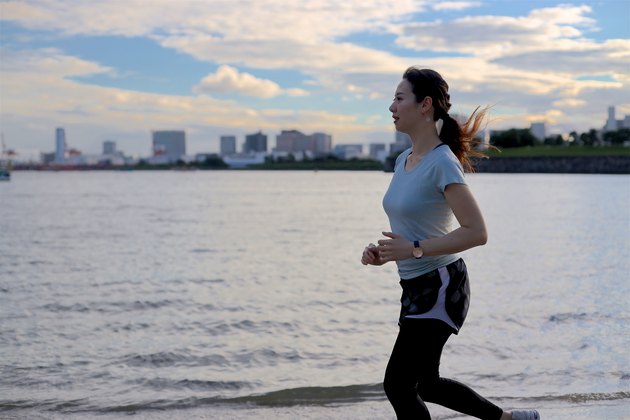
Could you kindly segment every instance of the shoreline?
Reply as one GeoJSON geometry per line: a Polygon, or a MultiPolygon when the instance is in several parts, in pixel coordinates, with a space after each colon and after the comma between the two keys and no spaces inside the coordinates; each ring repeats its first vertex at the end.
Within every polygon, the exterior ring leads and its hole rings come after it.
{"type": "MultiPolygon", "coordinates": [[[[487,158],[474,158],[475,173],[526,173],[567,174],[630,174],[630,155],[593,155],[589,156],[491,156],[487,158]]],[[[179,171],[183,172],[194,171],[328,171],[376,171],[393,172],[394,158],[388,158],[384,163],[368,160],[335,161],[331,162],[311,160],[303,162],[279,163],[256,165],[244,168],[221,168],[198,166],[167,165],[151,166],[76,166],[68,167],[33,165],[15,165],[11,172],[28,171],[55,172],[64,171],[119,171],[123,172],[144,171],[179,171]]]]}
{"type": "MultiPolygon", "coordinates": [[[[280,420],[292,420],[298,418],[307,420],[342,419],[352,420],[357,419],[392,420],[396,417],[388,401],[384,398],[376,400],[320,405],[269,406],[250,404],[235,405],[212,404],[190,408],[184,408],[164,410],[158,409],[118,411],[82,411],[78,412],[66,411],[57,412],[44,409],[33,408],[22,410],[8,410],[1,412],[0,418],[13,419],[47,419],[51,420],[64,419],[107,420],[130,416],[138,420],[195,419],[219,419],[252,420],[272,418],[280,420]]],[[[543,401],[536,399],[498,399],[493,401],[508,410],[527,408],[537,408],[543,419],[566,420],[578,419],[583,420],[596,420],[610,418],[625,418],[630,404],[629,399],[580,402],[543,401]]],[[[433,419],[468,419],[469,417],[438,405],[427,403],[433,419]]]]}
{"type": "Polygon", "coordinates": [[[630,156],[538,156],[536,157],[491,157],[487,159],[476,160],[475,165],[475,171],[479,173],[556,173],[579,174],[630,174],[630,156]]]}

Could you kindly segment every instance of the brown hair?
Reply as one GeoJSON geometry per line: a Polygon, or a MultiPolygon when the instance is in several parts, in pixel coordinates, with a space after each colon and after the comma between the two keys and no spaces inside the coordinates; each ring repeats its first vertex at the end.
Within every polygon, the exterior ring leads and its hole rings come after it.
{"type": "Polygon", "coordinates": [[[410,83],[417,102],[421,102],[426,96],[431,97],[434,110],[434,121],[441,119],[443,122],[439,137],[441,141],[448,145],[460,162],[467,173],[474,170],[470,157],[486,157],[483,153],[477,151],[472,148],[481,142],[474,138],[486,118],[488,108],[481,109],[477,107],[464,124],[460,125],[457,121],[448,114],[451,107],[450,98],[448,91],[449,86],[439,73],[430,69],[420,69],[416,67],[409,67],[402,76],[410,83]]]}

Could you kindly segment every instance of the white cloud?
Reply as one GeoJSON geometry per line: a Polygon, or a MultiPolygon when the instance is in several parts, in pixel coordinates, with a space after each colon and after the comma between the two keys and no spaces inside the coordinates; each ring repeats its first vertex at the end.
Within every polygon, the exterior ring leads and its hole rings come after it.
{"type": "Polygon", "coordinates": [[[462,10],[470,8],[477,7],[481,6],[481,2],[471,1],[440,1],[432,6],[433,9],[437,11],[448,10],[462,10]]]}
{"type": "Polygon", "coordinates": [[[234,93],[263,98],[270,98],[279,95],[282,91],[279,85],[272,81],[257,78],[251,74],[245,73],[241,73],[235,68],[226,65],[222,65],[217,69],[216,73],[210,74],[203,79],[194,89],[195,93],[210,93],[234,93]]]}
{"type": "Polygon", "coordinates": [[[229,94],[238,94],[248,96],[263,98],[271,98],[280,95],[284,95],[296,97],[301,96],[308,96],[309,92],[303,89],[295,88],[283,89],[276,83],[270,80],[258,78],[248,73],[241,73],[236,68],[222,64],[215,73],[210,74],[201,80],[199,84],[194,87],[193,91],[198,94],[210,94],[214,93],[229,94]]]}
{"type": "Polygon", "coordinates": [[[585,105],[586,105],[586,101],[581,99],[569,98],[565,98],[553,102],[552,104],[554,107],[561,108],[574,108],[581,107],[585,105]]]}
{"type": "Polygon", "coordinates": [[[594,20],[584,15],[592,10],[587,6],[565,6],[534,10],[526,17],[499,16],[471,16],[448,21],[419,22],[406,25],[399,29],[400,36],[396,43],[407,48],[420,50],[428,46],[439,51],[459,52],[492,59],[534,51],[563,50],[581,49],[583,43],[592,44],[582,38],[585,29],[591,30],[594,26],[594,20]]]}
{"type": "MultiPolygon", "coordinates": [[[[32,133],[36,137],[49,136],[55,126],[73,127],[74,132],[82,132],[81,138],[73,137],[71,145],[84,150],[86,142],[93,143],[122,133],[142,141],[147,138],[151,129],[176,127],[190,131],[193,142],[195,129],[199,127],[215,127],[224,131],[260,128],[267,131],[279,131],[297,125],[306,130],[323,131],[340,135],[365,131],[369,128],[356,122],[356,115],[321,111],[259,109],[231,100],[218,100],[207,95],[193,96],[165,95],[95,86],[77,82],[67,76],[79,74],[85,75],[106,70],[97,64],[65,55],[55,50],[35,50],[22,52],[11,56],[11,65],[0,67],[0,90],[2,94],[2,126],[12,139],[19,138],[20,144],[10,143],[11,148],[24,149],[37,148],[38,140],[29,140],[25,133],[32,133]]],[[[246,89],[251,82],[254,89],[260,89],[260,79],[238,77],[229,80],[246,89]]],[[[133,151],[126,147],[121,143],[122,150],[133,151]]],[[[301,94],[299,90],[290,94],[301,94]]],[[[143,146],[142,151],[149,149],[143,146]]]]}
{"type": "MultiPolygon", "coordinates": [[[[258,127],[269,130],[302,124],[340,136],[391,128],[374,118],[357,118],[365,102],[383,100],[383,113],[405,67],[415,64],[438,69],[450,84],[454,104],[469,111],[479,104],[498,104],[496,109],[511,115],[509,122],[526,122],[528,114],[546,116],[550,107],[562,108],[565,115],[549,114],[560,124],[588,124],[601,125],[596,115],[569,114],[586,104],[604,112],[608,103],[626,103],[630,79],[626,64],[630,58],[630,40],[619,39],[602,42],[587,38],[598,26],[591,16],[591,7],[567,5],[537,9],[524,16],[472,16],[446,21],[431,21],[436,13],[423,15],[424,22],[409,18],[427,10],[452,10],[478,6],[478,1],[429,2],[417,1],[312,0],[307,2],[224,0],[203,1],[193,0],[153,0],[148,7],[146,0],[110,0],[98,3],[76,0],[39,0],[0,2],[1,18],[26,28],[43,30],[28,35],[37,36],[109,35],[150,38],[165,47],[220,67],[191,90],[205,95],[192,96],[159,95],[79,84],[71,79],[98,73],[115,76],[117,70],[52,49],[33,51],[0,50],[0,61],[3,110],[26,120],[56,125],[61,120],[148,130],[152,125],[190,127],[202,124],[223,127],[258,127]],[[300,111],[289,99],[296,96],[315,95],[324,91],[332,101],[345,95],[349,100],[347,113],[300,111]],[[350,42],[353,36],[364,32],[398,36],[397,45],[419,52],[398,57],[394,49],[368,47],[350,42]],[[306,75],[305,89],[287,86],[279,79],[256,77],[256,71],[238,72],[242,69],[288,69],[306,75]],[[245,100],[219,101],[211,95],[217,91],[264,98],[281,98],[288,110],[254,108],[245,100]],[[437,58],[423,55],[425,50],[460,53],[465,56],[437,58]],[[599,80],[582,80],[588,75],[597,75],[599,80]]],[[[316,103],[314,98],[310,108],[328,109],[325,103],[316,103]]]]}

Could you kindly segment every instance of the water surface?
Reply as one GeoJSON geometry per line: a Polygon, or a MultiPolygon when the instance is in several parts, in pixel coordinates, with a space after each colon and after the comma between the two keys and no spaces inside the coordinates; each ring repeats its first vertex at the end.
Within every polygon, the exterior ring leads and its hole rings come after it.
{"type": "MultiPolygon", "coordinates": [[[[11,182],[0,185],[0,415],[36,418],[103,415],[117,418],[121,413],[182,418],[246,418],[253,408],[257,416],[331,418],[393,418],[380,384],[397,329],[399,289],[395,266],[365,267],[359,263],[362,248],[390,227],[380,204],[391,175],[378,172],[165,171],[159,172],[16,172],[11,182]]],[[[472,280],[472,305],[463,331],[446,345],[441,373],[472,385],[476,390],[506,407],[536,406],[558,418],[582,406],[592,407],[582,418],[621,417],[630,399],[629,335],[627,331],[630,259],[630,178],[626,176],[475,174],[467,178],[484,212],[490,233],[489,244],[464,253],[472,280]]],[[[432,407],[438,418],[452,418],[453,412],[432,407]]]]}

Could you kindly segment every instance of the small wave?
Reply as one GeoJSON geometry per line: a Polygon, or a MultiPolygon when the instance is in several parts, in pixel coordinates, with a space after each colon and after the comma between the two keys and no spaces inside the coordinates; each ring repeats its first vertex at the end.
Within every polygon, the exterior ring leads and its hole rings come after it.
{"type": "Polygon", "coordinates": [[[216,354],[216,355],[193,356],[191,355],[173,352],[160,352],[149,354],[137,354],[129,355],[112,364],[121,363],[130,367],[147,367],[151,368],[156,367],[187,366],[193,366],[197,367],[204,366],[225,366],[229,364],[228,360],[224,356],[216,354]]]}
{"type": "Polygon", "coordinates": [[[165,299],[156,301],[144,300],[113,302],[92,302],[87,304],[79,303],[68,304],[52,303],[41,306],[44,309],[55,313],[62,312],[87,312],[94,311],[104,313],[113,312],[140,311],[158,309],[174,305],[183,305],[186,303],[182,300],[173,300],[165,299]]]}
{"type": "Polygon", "coordinates": [[[562,401],[568,401],[574,403],[583,403],[593,401],[612,401],[617,400],[630,399],[630,392],[626,391],[616,391],[618,392],[600,393],[575,393],[559,395],[551,395],[532,399],[551,401],[559,400],[562,401]]]}
{"type": "Polygon", "coordinates": [[[236,391],[253,388],[254,384],[242,381],[223,381],[201,380],[191,380],[187,379],[181,380],[174,380],[166,378],[153,378],[144,380],[129,381],[135,384],[155,390],[184,390],[207,391],[236,391]]]}
{"type": "Polygon", "coordinates": [[[556,323],[567,321],[578,320],[582,320],[589,319],[590,314],[581,312],[583,313],[562,313],[551,315],[548,321],[556,323]]]}
{"type": "Polygon", "coordinates": [[[362,385],[334,386],[330,387],[302,387],[275,391],[259,395],[255,395],[244,397],[238,397],[227,400],[225,402],[254,404],[264,406],[282,406],[305,405],[323,405],[345,403],[354,403],[369,400],[380,399],[384,399],[385,395],[381,384],[364,384],[362,385]]]}
{"type": "Polygon", "coordinates": [[[138,300],[131,302],[118,302],[112,303],[112,306],[118,307],[124,310],[138,310],[157,309],[173,305],[180,305],[184,302],[180,300],[175,300],[163,299],[165,300],[153,301],[142,301],[138,300]]]}
{"type": "Polygon", "coordinates": [[[196,248],[194,249],[193,249],[189,252],[196,253],[213,253],[218,252],[218,251],[214,249],[204,248],[196,248]]]}
{"type": "MultiPolygon", "coordinates": [[[[386,399],[381,383],[356,385],[323,387],[302,387],[272,391],[267,393],[227,398],[218,396],[214,397],[190,397],[179,399],[159,399],[151,401],[128,401],[123,404],[104,406],[95,406],[92,401],[86,399],[70,400],[0,400],[0,412],[34,408],[62,412],[96,412],[104,414],[108,413],[184,409],[216,405],[255,406],[270,407],[321,406],[358,403],[368,401],[377,401],[386,399]]],[[[253,385],[245,382],[181,381],[158,380],[147,381],[148,385],[156,388],[163,387],[185,388],[204,391],[214,390],[218,388],[238,390],[247,388],[253,385]]],[[[582,403],[594,401],[612,401],[630,399],[630,392],[620,391],[608,393],[578,393],[527,398],[532,401],[560,401],[574,403],[582,403]]]]}
{"type": "Polygon", "coordinates": [[[86,312],[91,311],[89,307],[83,304],[77,303],[68,305],[64,305],[59,303],[50,303],[52,304],[47,304],[42,307],[44,309],[55,313],[60,312],[86,312]]]}
{"type": "Polygon", "coordinates": [[[243,351],[235,354],[233,358],[238,365],[246,367],[259,366],[275,366],[280,362],[292,361],[293,362],[298,362],[304,358],[297,350],[280,351],[276,351],[272,349],[265,348],[252,351],[243,351]]]}

